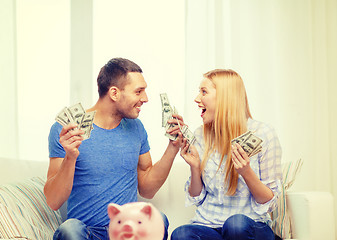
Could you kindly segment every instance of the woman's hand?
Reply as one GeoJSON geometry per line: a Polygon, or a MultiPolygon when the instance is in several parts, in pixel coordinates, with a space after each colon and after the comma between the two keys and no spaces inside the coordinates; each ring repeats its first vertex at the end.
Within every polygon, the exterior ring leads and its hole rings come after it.
{"type": "Polygon", "coordinates": [[[191,168],[195,169],[199,169],[200,167],[200,160],[199,155],[195,147],[196,146],[191,145],[187,143],[187,139],[184,139],[182,144],[180,154],[184,159],[190,166],[191,168]]]}
{"type": "Polygon", "coordinates": [[[232,160],[235,168],[238,173],[239,174],[243,176],[248,169],[250,169],[250,160],[247,154],[238,143],[234,143],[232,146],[231,152],[232,154],[232,160]]]}

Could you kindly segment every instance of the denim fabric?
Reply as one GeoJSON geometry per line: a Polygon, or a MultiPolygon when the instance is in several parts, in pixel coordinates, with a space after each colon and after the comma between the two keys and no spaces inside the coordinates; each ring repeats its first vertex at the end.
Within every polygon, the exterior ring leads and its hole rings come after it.
{"type": "Polygon", "coordinates": [[[107,240],[109,239],[108,234],[108,226],[104,227],[91,227],[87,226],[82,222],[80,220],[74,219],[68,219],[63,223],[61,224],[54,234],[53,240],[78,240],[82,239],[99,240],[107,240]]]}
{"type": "Polygon", "coordinates": [[[212,228],[205,226],[193,224],[185,225],[181,226],[174,230],[171,236],[171,240],[188,240],[192,239],[201,240],[266,240],[274,240],[274,235],[272,230],[266,223],[260,222],[256,222],[250,218],[246,216],[241,214],[237,214],[232,216],[227,219],[222,228],[212,228]]]}
{"type": "MultiPolygon", "coordinates": [[[[80,220],[74,219],[69,219],[62,223],[59,227],[55,232],[53,238],[53,240],[83,240],[81,239],[90,240],[109,240],[108,226],[102,227],[93,227],[87,226],[82,222],[80,220]]],[[[169,222],[165,214],[162,213],[165,228],[165,232],[163,240],[166,240],[168,236],[168,230],[169,222]]]]}

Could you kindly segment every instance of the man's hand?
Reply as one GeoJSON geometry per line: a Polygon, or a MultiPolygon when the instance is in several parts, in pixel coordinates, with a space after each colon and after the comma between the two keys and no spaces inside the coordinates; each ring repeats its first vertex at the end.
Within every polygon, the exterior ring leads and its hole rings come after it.
{"type": "Polygon", "coordinates": [[[79,154],[79,150],[78,149],[81,143],[82,143],[83,137],[80,135],[84,134],[84,131],[82,130],[77,129],[77,125],[73,123],[70,124],[65,126],[64,126],[61,131],[60,136],[60,143],[63,147],[66,152],[67,156],[73,159],[77,158],[79,154]]]}
{"type": "Polygon", "coordinates": [[[183,142],[183,137],[181,131],[182,126],[184,126],[185,125],[183,120],[182,116],[181,116],[177,114],[172,114],[173,119],[168,120],[168,123],[171,124],[175,124],[175,126],[167,130],[167,133],[171,135],[178,135],[177,139],[173,141],[171,140],[170,139],[170,143],[172,143],[174,147],[180,148],[182,146],[183,142]]]}
{"type": "Polygon", "coordinates": [[[170,124],[174,124],[174,127],[168,129],[167,132],[168,133],[172,135],[175,135],[179,133],[177,132],[181,132],[180,129],[185,125],[183,120],[182,116],[181,116],[177,114],[172,114],[172,116],[173,118],[168,120],[167,122],[170,124]]]}

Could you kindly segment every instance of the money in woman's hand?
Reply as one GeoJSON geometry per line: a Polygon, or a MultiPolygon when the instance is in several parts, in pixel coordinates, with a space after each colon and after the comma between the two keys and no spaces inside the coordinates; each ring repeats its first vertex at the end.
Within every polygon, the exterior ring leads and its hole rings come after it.
{"type": "Polygon", "coordinates": [[[231,143],[238,143],[242,148],[248,155],[248,157],[251,157],[260,152],[262,149],[261,142],[262,144],[262,139],[261,139],[252,133],[252,131],[249,131],[245,133],[232,140],[231,143]]]}

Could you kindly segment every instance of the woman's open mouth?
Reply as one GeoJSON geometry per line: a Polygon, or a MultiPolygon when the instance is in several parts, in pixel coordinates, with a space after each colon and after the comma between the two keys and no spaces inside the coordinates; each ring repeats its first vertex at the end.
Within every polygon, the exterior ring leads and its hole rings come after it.
{"type": "Polygon", "coordinates": [[[202,112],[201,113],[201,117],[203,117],[206,111],[206,108],[201,107],[202,112]]]}

